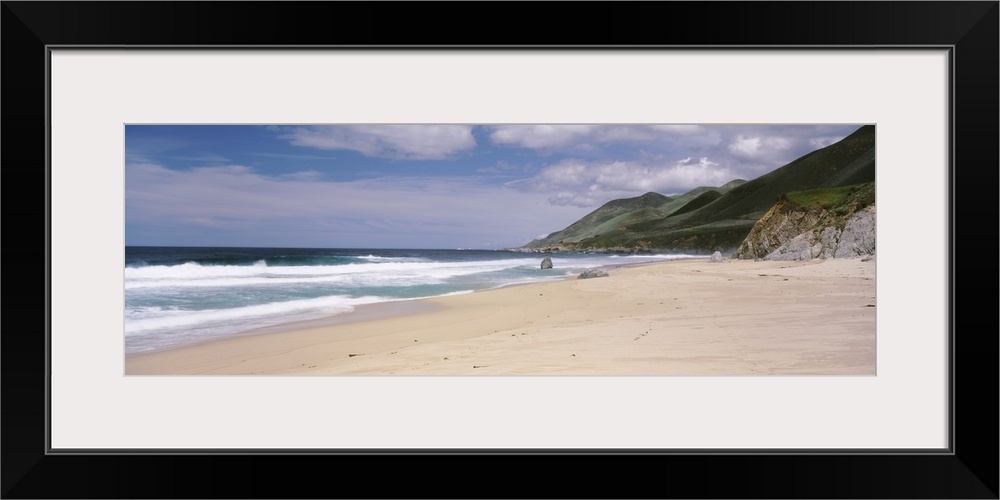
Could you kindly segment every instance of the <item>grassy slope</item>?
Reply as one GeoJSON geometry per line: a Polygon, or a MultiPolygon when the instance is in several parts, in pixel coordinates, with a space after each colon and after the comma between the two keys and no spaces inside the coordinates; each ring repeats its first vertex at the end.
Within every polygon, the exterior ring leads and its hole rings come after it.
{"type": "MultiPolygon", "coordinates": [[[[705,193],[712,192],[723,194],[746,182],[742,179],[737,179],[717,188],[704,186],[695,188],[681,195],[670,197],[651,192],[639,197],[611,201],[564,229],[550,234],[546,237],[533,241],[525,246],[529,248],[539,248],[548,245],[561,245],[577,243],[581,241],[637,224],[667,217],[683,209],[705,193]]],[[[692,210],[705,204],[701,203],[689,208],[692,210]]],[[[713,199],[718,196],[710,195],[713,199]]]]}
{"type": "Polygon", "coordinates": [[[817,225],[824,226],[834,225],[843,227],[849,217],[857,211],[875,203],[875,181],[833,188],[826,188],[788,193],[781,199],[788,202],[793,208],[801,209],[820,208],[824,210],[824,215],[817,225]]]}
{"type": "Polygon", "coordinates": [[[638,197],[609,201],[594,211],[562,230],[550,234],[544,238],[532,242],[527,246],[540,246],[556,244],[564,241],[569,242],[578,241],[583,238],[595,235],[607,230],[605,223],[614,218],[647,208],[656,207],[669,202],[673,199],[656,193],[650,192],[638,197]]]}
{"type": "Polygon", "coordinates": [[[776,170],[750,181],[737,180],[718,188],[701,187],[672,198],[649,192],[641,197],[610,202],[562,231],[531,243],[528,247],[537,248],[562,242],[578,250],[677,250],[709,252],[719,249],[735,249],[747,235],[755,222],[785,194],[820,188],[832,188],[875,181],[875,126],[865,126],[839,142],[808,154],[776,170]],[[663,203],[655,204],[658,196],[663,203]]]}
{"type": "Polygon", "coordinates": [[[627,231],[600,235],[580,242],[581,246],[590,246],[596,249],[629,246],[687,250],[710,251],[714,249],[729,249],[737,247],[755,222],[785,193],[810,189],[825,185],[839,186],[857,180],[874,180],[875,168],[874,155],[875,131],[873,126],[865,126],[836,144],[808,154],[766,175],[732,188],[721,197],[695,210],[665,218],[649,220],[629,227],[627,231]]]}
{"type": "Polygon", "coordinates": [[[709,190],[701,194],[672,213],[670,215],[671,217],[685,214],[694,211],[715,201],[723,196],[719,191],[713,190],[709,190]]]}
{"type": "MultiPolygon", "coordinates": [[[[806,155],[776,170],[733,189],[725,196],[706,208],[692,222],[709,222],[727,219],[743,219],[752,214],[762,214],[771,208],[780,195],[785,193],[816,188],[828,184],[824,187],[834,187],[846,184],[843,180],[839,182],[827,182],[840,176],[841,172],[851,167],[857,159],[872,151],[875,146],[875,126],[866,126],[837,143],[806,155]]],[[[861,164],[862,168],[851,171],[850,179],[868,176],[874,181],[875,165],[874,160],[861,164]]]]}

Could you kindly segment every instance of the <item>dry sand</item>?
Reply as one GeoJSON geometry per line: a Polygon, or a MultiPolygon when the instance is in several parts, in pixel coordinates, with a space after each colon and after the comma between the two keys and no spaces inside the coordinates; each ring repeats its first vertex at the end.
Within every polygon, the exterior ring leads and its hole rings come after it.
{"type": "Polygon", "coordinates": [[[323,322],[287,325],[288,330],[236,337],[182,348],[125,357],[125,374],[414,375],[754,375],[759,374],[876,375],[875,260],[835,259],[804,262],[728,261],[717,263],[696,259],[609,269],[610,277],[540,283],[417,301],[360,307],[354,312],[323,322]]]}

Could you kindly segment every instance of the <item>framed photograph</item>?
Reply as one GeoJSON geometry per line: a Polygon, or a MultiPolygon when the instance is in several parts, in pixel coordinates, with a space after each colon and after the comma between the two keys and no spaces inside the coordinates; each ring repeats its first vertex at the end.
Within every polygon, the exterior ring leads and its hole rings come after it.
{"type": "Polygon", "coordinates": [[[876,376],[876,126],[856,124],[509,124],[125,125],[124,375],[473,376],[876,376]]]}
{"type": "MultiPolygon", "coordinates": [[[[422,488],[413,463],[454,459],[461,474],[484,454],[508,465],[585,455],[596,460],[579,470],[596,484],[569,486],[528,471],[544,485],[530,496],[836,497],[923,496],[997,499],[997,443],[995,423],[996,335],[996,315],[959,307],[958,270],[973,271],[965,256],[989,239],[997,189],[997,3],[641,4],[611,7],[651,38],[584,36],[570,45],[501,43],[427,23],[410,39],[418,5],[217,3],[115,4],[4,2],[4,159],[9,186],[44,185],[44,290],[7,300],[8,317],[46,318],[36,332],[10,326],[4,338],[4,496],[297,497],[316,482],[244,481],[246,459],[287,470],[309,461],[336,467],[386,466],[407,484],[346,484],[330,496],[472,495],[445,487],[422,488]],[[721,8],[753,29],[729,20],[696,33],[689,24],[662,32],[652,19],[701,19],[721,8]],[[774,244],[763,221],[784,227],[808,213],[823,215],[774,244]],[[620,479],[633,465],[648,478],[623,486],[620,479]],[[971,220],[983,220],[972,247],[971,220]]],[[[514,483],[489,489],[489,496],[526,496],[514,483]]],[[[609,11],[582,3],[582,18],[607,19],[609,11]]],[[[444,12],[471,15],[483,7],[456,3],[444,12]]],[[[6,213],[39,229],[17,202],[6,213]]],[[[490,19],[514,22],[524,17],[512,8],[490,19]]],[[[7,262],[30,258],[9,241],[7,262]]]]}

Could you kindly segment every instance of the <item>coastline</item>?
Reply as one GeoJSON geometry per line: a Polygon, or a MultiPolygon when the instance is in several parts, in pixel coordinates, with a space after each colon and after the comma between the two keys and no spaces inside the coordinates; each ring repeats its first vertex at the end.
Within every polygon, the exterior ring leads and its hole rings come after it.
{"type": "MultiPolygon", "coordinates": [[[[377,302],[359,304],[352,306],[350,311],[340,312],[316,318],[288,320],[273,324],[242,330],[225,336],[200,339],[185,344],[161,346],[151,350],[125,353],[126,357],[138,356],[202,345],[222,340],[271,333],[278,333],[312,328],[325,327],[375,319],[381,319],[437,309],[442,307],[428,301],[449,296],[483,292],[505,288],[577,279],[579,273],[571,273],[565,275],[546,278],[539,280],[511,282],[489,288],[448,293],[441,295],[409,298],[389,299],[377,302]]],[[[587,268],[609,271],[613,269],[640,266],[654,262],[643,261],[634,263],[630,262],[608,264],[587,268]]]]}
{"type": "Polygon", "coordinates": [[[566,279],[513,285],[463,294],[360,306],[352,313],[285,325],[200,344],[126,356],[123,363],[125,375],[574,375],[741,375],[762,374],[875,375],[875,262],[858,258],[800,262],[728,261],[714,264],[702,258],[606,266],[611,276],[584,280],[566,279]]]}

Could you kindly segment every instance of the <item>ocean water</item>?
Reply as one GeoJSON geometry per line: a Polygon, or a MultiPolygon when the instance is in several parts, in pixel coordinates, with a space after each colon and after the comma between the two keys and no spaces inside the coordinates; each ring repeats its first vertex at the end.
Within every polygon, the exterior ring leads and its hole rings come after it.
{"type": "Polygon", "coordinates": [[[694,255],[616,255],[565,253],[540,254],[493,250],[424,250],[145,247],[127,246],[125,252],[124,292],[125,296],[124,341],[126,355],[237,335],[255,329],[290,322],[351,313],[357,305],[473,292],[512,284],[561,279],[592,267],[699,257],[694,255]],[[554,269],[540,270],[540,261],[546,256],[552,258],[554,269]]]}

